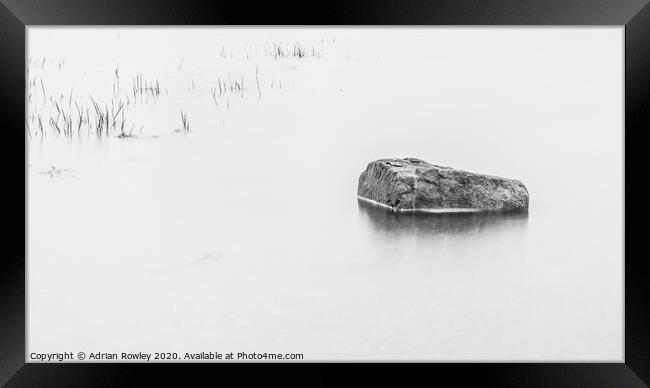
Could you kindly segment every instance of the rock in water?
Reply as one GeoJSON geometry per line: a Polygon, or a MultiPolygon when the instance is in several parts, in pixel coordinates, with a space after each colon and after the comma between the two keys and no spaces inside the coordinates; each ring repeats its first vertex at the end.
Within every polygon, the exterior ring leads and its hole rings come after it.
{"type": "Polygon", "coordinates": [[[382,159],[371,162],[359,178],[358,189],[358,197],[390,208],[397,211],[414,211],[433,212],[499,210],[523,210],[528,208],[529,196],[527,189],[520,181],[458,170],[448,167],[433,165],[415,158],[394,159],[382,159]]]}

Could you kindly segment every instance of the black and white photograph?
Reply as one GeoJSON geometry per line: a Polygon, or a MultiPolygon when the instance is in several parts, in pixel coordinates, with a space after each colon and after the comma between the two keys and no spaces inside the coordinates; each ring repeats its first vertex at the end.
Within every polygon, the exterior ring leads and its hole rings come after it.
{"type": "Polygon", "coordinates": [[[624,355],[623,165],[624,161],[624,28],[620,26],[373,26],[251,27],[187,26],[31,26],[25,32],[26,225],[26,362],[412,361],[443,362],[622,362],[624,355]]]}

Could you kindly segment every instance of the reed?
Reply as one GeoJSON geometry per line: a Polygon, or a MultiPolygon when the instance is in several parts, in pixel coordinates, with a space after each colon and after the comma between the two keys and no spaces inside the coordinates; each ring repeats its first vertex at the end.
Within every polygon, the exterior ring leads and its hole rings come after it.
{"type": "Polygon", "coordinates": [[[132,80],[132,94],[135,100],[138,96],[142,101],[142,98],[147,97],[151,97],[156,98],[160,96],[160,85],[157,79],[153,81],[148,81],[143,79],[142,74],[137,74],[132,80]]]}
{"type": "Polygon", "coordinates": [[[311,57],[318,58],[322,55],[312,46],[308,48],[297,42],[292,45],[285,43],[273,43],[272,47],[267,51],[267,55],[271,55],[274,59],[295,58],[304,58],[311,57]]]}
{"type": "Polygon", "coordinates": [[[187,114],[183,112],[183,111],[181,108],[180,115],[181,115],[182,129],[185,132],[189,132],[190,130],[190,126],[189,121],[187,117],[187,114]]]}

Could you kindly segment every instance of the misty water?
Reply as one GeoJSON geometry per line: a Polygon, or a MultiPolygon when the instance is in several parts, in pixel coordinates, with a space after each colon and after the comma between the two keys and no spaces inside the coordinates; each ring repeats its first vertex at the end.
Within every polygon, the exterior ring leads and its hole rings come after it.
{"type": "Polygon", "coordinates": [[[28,352],[302,352],[306,360],[621,360],[623,352],[622,164],[623,152],[623,32],[617,28],[248,29],[28,29],[27,117],[28,241],[28,352]],[[399,215],[357,202],[357,179],[369,161],[390,157],[416,157],[435,164],[522,180],[531,195],[528,214],[463,214],[399,215]],[[111,102],[131,96],[124,108],[125,126],[136,136],[118,138],[119,130],[101,138],[84,124],[67,137],[46,124],[57,115],[54,101],[68,113],[87,106],[93,119],[91,98],[111,109],[111,102]],[[132,98],[133,79],[137,74],[160,85],[160,95],[132,98]],[[213,95],[218,82],[243,81],[244,90],[213,95]],[[275,44],[292,53],[298,42],[304,56],[273,56],[275,44]],[[180,110],[187,114],[190,130],[183,131],[180,110]],[[45,134],[38,129],[39,114],[45,134]]]}

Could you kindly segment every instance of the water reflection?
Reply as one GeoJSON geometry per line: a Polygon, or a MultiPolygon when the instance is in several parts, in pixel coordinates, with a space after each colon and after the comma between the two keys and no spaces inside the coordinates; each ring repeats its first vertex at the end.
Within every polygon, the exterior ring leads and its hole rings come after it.
{"type": "Polygon", "coordinates": [[[523,228],[527,224],[528,214],[527,210],[521,211],[497,212],[436,213],[396,213],[364,201],[358,200],[359,213],[362,223],[370,225],[372,229],[378,232],[389,232],[399,234],[432,235],[455,234],[462,234],[510,228],[523,228]]]}

